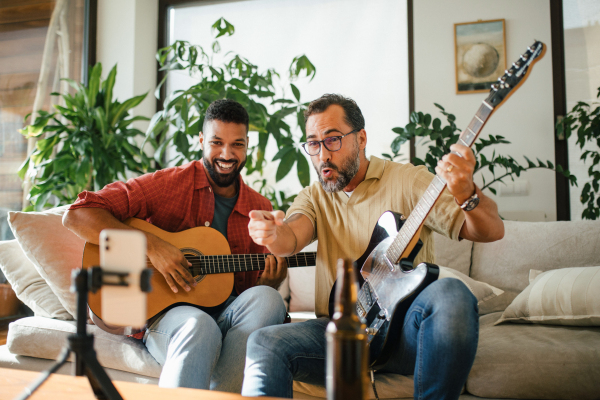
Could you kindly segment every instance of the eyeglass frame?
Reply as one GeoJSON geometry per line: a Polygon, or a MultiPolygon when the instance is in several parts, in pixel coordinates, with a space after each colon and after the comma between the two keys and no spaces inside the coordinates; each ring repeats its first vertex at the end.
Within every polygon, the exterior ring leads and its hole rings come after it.
{"type": "Polygon", "coordinates": [[[351,134],[360,132],[363,128],[359,128],[361,129],[356,129],[340,136],[329,136],[321,140],[317,141],[308,141],[300,144],[306,153],[310,156],[316,156],[320,154],[323,145],[329,152],[335,152],[341,150],[342,144],[342,139],[347,136],[351,134]],[[333,150],[329,149],[325,143],[325,140],[330,139],[332,138],[339,138],[340,142],[340,146],[337,150],[333,150]],[[315,154],[310,154],[306,148],[305,146],[310,142],[318,142],[319,144],[319,149],[317,153],[315,154]]]}

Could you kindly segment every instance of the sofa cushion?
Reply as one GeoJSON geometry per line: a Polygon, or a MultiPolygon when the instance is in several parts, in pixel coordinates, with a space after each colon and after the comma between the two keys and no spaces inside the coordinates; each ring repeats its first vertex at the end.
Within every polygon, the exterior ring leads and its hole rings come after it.
{"type": "MultiPolygon", "coordinates": [[[[41,372],[47,370],[54,365],[54,360],[43,359],[17,355],[10,353],[7,346],[4,345],[0,347],[0,368],[15,369],[29,371],[34,371],[41,372]]],[[[108,368],[104,368],[108,375],[113,381],[120,381],[133,382],[145,384],[158,384],[158,378],[146,376],[108,368]]],[[[67,362],[58,370],[54,373],[64,375],[72,375],[73,371],[73,363],[67,362]]],[[[50,393],[46,392],[47,397],[51,397],[50,393]]]]}
{"type": "Polygon", "coordinates": [[[472,256],[473,242],[467,240],[455,241],[435,232],[433,233],[434,245],[435,263],[440,266],[451,268],[458,271],[463,274],[469,276],[470,274],[471,258],[472,256]]]}
{"type": "Polygon", "coordinates": [[[477,355],[472,369],[467,381],[467,392],[481,397],[534,399],[597,399],[600,390],[600,327],[572,327],[525,324],[506,324],[494,326],[501,313],[495,313],[480,317],[480,331],[477,355]]]}
{"type": "Polygon", "coordinates": [[[26,256],[16,240],[0,241],[0,268],[15,292],[18,298],[30,308],[36,316],[55,318],[63,320],[73,319],[60,302],[57,297],[45,281],[40,275],[33,264],[26,256]]]}
{"type": "Polygon", "coordinates": [[[600,267],[577,267],[547,271],[538,275],[530,284],[511,304],[504,312],[501,318],[496,324],[508,321],[513,322],[527,322],[544,324],[580,326],[600,326],[600,267]]]}
{"type": "Polygon", "coordinates": [[[68,205],[42,212],[9,212],[9,223],[15,237],[29,260],[33,263],[41,277],[46,281],[63,306],[72,316],[76,316],[75,294],[70,292],[71,276],[71,270],[81,267],[82,258],[85,241],[66,228],[62,224],[62,216],[68,207],[68,205]]]}
{"type": "Polygon", "coordinates": [[[530,268],[545,271],[561,268],[595,266],[600,265],[600,224],[596,221],[542,222],[529,222],[505,221],[505,238],[492,243],[475,243],[473,249],[473,258],[470,276],[474,279],[485,282],[509,292],[520,292],[528,286],[528,277],[530,268]]]}
{"type": "MultiPolygon", "coordinates": [[[[16,321],[10,324],[7,339],[8,350],[12,353],[18,355],[48,359],[56,359],[62,349],[67,343],[67,337],[76,332],[76,323],[72,321],[62,321],[41,317],[27,317],[16,321]]],[[[94,345],[100,364],[105,367],[146,376],[156,377],[160,375],[161,367],[150,354],[141,340],[126,337],[107,333],[95,326],[87,325],[87,332],[95,336],[94,345]]]]}

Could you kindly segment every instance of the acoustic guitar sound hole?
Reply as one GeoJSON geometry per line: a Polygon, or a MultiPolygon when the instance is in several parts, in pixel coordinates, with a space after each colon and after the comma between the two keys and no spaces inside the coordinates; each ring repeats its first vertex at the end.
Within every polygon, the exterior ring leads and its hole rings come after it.
{"type": "Polygon", "coordinates": [[[198,283],[202,281],[207,275],[195,275],[193,271],[194,267],[200,267],[200,257],[202,253],[196,249],[192,248],[183,248],[179,250],[184,254],[184,255],[187,260],[192,264],[190,271],[194,277],[195,281],[198,283]]]}

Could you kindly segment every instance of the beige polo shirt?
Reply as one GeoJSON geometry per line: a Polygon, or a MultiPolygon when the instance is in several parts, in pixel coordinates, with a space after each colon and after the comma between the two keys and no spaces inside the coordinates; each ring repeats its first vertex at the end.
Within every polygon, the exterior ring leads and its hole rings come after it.
{"type": "MultiPolygon", "coordinates": [[[[315,229],[314,239],[318,239],[315,286],[315,309],[317,317],[328,316],[328,302],[330,291],[336,279],[336,266],[338,258],[358,259],[367,248],[375,225],[381,214],[389,210],[408,216],[428,187],[434,176],[423,166],[416,167],[411,164],[402,164],[383,160],[373,156],[370,161],[365,180],[359,184],[350,197],[344,192],[326,193],[318,181],[300,192],[287,213],[288,217],[296,213],[305,214],[311,221],[315,229]]],[[[446,188],[425,221],[421,234],[423,247],[415,259],[415,265],[423,261],[434,262],[432,230],[455,240],[459,240],[459,233],[465,219],[464,214],[446,188]]]]}

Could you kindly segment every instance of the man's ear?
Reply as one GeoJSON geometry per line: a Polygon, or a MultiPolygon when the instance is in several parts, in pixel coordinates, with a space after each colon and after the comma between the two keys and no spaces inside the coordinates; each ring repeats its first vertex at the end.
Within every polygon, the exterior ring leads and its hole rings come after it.
{"type": "Polygon", "coordinates": [[[205,150],[203,149],[204,137],[203,132],[199,132],[199,142],[202,150],[205,150]]]}
{"type": "Polygon", "coordinates": [[[358,133],[358,139],[359,147],[362,151],[363,150],[366,148],[367,142],[367,134],[365,129],[361,129],[358,133]]]}

